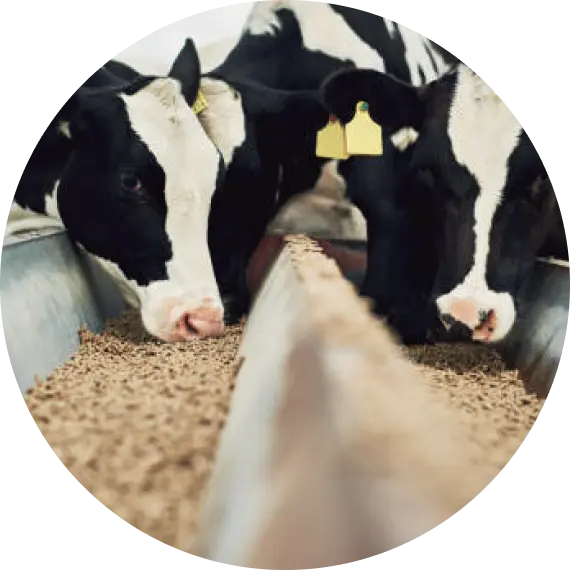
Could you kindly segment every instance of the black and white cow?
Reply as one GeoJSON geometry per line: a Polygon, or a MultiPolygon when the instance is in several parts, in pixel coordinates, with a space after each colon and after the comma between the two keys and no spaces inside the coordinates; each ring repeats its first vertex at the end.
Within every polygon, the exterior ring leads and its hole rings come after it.
{"type": "MultiPolygon", "coordinates": [[[[372,113],[383,127],[384,155],[380,158],[359,158],[340,163],[319,164],[320,174],[344,179],[349,197],[362,211],[367,219],[369,243],[369,266],[362,293],[374,299],[378,313],[384,314],[406,342],[417,342],[439,332],[442,324],[480,341],[495,342],[506,337],[516,318],[515,293],[537,255],[568,255],[560,214],[547,174],[531,142],[507,108],[478,77],[442,48],[404,27],[358,10],[316,2],[274,1],[255,5],[240,41],[230,55],[210,76],[230,85],[243,79],[280,89],[316,89],[325,77],[343,68],[370,68],[366,71],[347,71],[324,89],[330,111],[347,121],[352,115],[356,101],[374,99],[372,113]],[[330,99],[335,92],[342,97],[330,99]]],[[[305,181],[298,178],[298,168],[283,168],[280,195],[286,197],[315,182],[315,168],[304,168],[305,181]],[[293,183],[285,181],[288,171],[293,173],[293,183]]],[[[226,259],[232,258],[239,274],[247,253],[232,257],[231,249],[223,248],[226,259]]],[[[212,229],[220,218],[230,235],[228,216],[214,214],[212,229]]],[[[240,207],[250,208],[259,198],[244,199],[240,207]]],[[[240,204],[233,202],[231,212],[239,212],[240,204]]],[[[233,266],[222,262],[223,272],[233,266]]],[[[261,220],[260,212],[253,212],[254,218],[261,220]]]]}
{"type": "MultiPolygon", "coordinates": [[[[537,256],[557,255],[569,259],[561,216],[553,189],[542,161],[527,134],[507,107],[482,79],[461,63],[453,70],[419,88],[372,70],[347,70],[336,74],[323,85],[323,96],[331,110],[345,123],[352,118],[356,102],[363,99],[369,102],[371,116],[389,132],[410,128],[417,140],[403,154],[366,158],[353,158],[347,183],[357,201],[364,197],[378,224],[389,223],[394,213],[382,211],[386,201],[373,196],[386,196],[388,187],[393,196],[406,195],[410,190],[422,204],[421,208],[412,208],[408,218],[408,246],[416,245],[429,253],[428,273],[422,284],[424,292],[434,276],[427,300],[446,327],[463,337],[490,343],[501,341],[508,335],[517,317],[517,292],[537,256]]],[[[403,250],[392,242],[394,254],[378,258],[372,251],[373,279],[382,281],[403,250]]],[[[408,253],[408,271],[419,277],[409,259],[421,264],[421,259],[408,253]]],[[[406,315],[408,324],[414,315],[406,315]]]]}
{"type": "MultiPolygon", "coordinates": [[[[217,278],[226,304],[226,316],[236,318],[246,310],[249,302],[245,280],[245,265],[271,218],[292,195],[309,189],[325,180],[344,185],[343,174],[337,171],[337,162],[318,159],[314,156],[316,129],[322,126],[325,115],[315,101],[320,101],[319,86],[336,69],[361,67],[387,71],[400,79],[420,85],[441,75],[456,60],[444,50],[412,31],[387,20],[362,11],[330,4],[289,0],[257,3],[251,12],[240,40],[222,64],[203,76],[201,86],[211,106],[201,115],[205,128],[224,156],[228,172],[222,193],[213,197],[210,221],[210,246],[217,278]]],[[[406,146],[409,132],[405,129],[386,138],[384,147],[406,146]]]]}
{"type": "Polygon", "coordinates": [[[117,79],[80,89],[46,131],[25,172],[15,198],[20,205],[61,219],[71,237],[135,292],[146,327],[153,335],[168,340],[220,333],[223,314],[227,322],[237,319],[248,309],[249,299],[245,277],[246,264],[274,214],[291,195],[310,189],[322,179],[340,180],[335,163],[314,157],[315,131],[326,123],[328,113],[316,88],[332,70],[356,66],[387,70],[418,85],[440,74],[449,65],[447,53],[404,27],[361,11],[327,4],[290,1],[257,3],[240,40],[225,62],[199,80],[200,65],[193,43],[189,40],[172,67],[171,78],[138,77],[135,70],[111,61],[104,72],[117,79]],[[199,85],[209,104],[197,118],[189,111],[199,85]],[[205,247],[206,225],[210,255],[205,247]]]}
{"type": "Polygon", "coordinates": [[[211,198],[223,180],[224,166],[220,153],[205,132],[191,107],[199,86],[200,67],[174,67],[170,77],[124,77],[133,71],[123,67],[122,79],[104,67],[95,73],[68,101],[50,124],[33,152],[16,190],[15,202],[19,207],[59,219],[74,241],[96,259],[124,286],[132,302],[140,304],[143,325],[156,337],[169,341],[220,334],[223,329],[223,309],[208,250],[207,237],[208,216],[211,198]]]}

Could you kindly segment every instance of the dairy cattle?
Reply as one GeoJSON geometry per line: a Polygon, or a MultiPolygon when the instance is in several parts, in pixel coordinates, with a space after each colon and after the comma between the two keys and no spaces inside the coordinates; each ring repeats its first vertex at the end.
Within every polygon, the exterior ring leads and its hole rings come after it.
{"type": "MultiPolygon", "coordinates": [[[[210,218],[210,247],[217,278],[225,301],[227,318],[237,318],[247,310],[249,302],[245,278],[245,266],[271,218],[294,194],[308,190],[327,179],[343,184],[347,166],[315,157],[316,130],[327,122],[320,106],[319,88],[323,80],[336,70],[347,68],[370,68],[388,72],[404,81],[419,85],[438,77],[457,60],[434,43],[398,24],[362,11],[335,5],[315,2],[279,1],[257,3],[251,12],[240,40],[221,65],[202,77],[202,88],[211,105],[202,115],[203,125],[224,156],[228,170],[223,192],[214,196],[210,218]]],[[[408,145],[409,132],[404,130],[387,134],[384,145],[389,153],[408,145]]]]}
{"type": "MultiPolygon", "coordinates": [[[[30,158],[16,190],[15,203],[21,208],[59,219],[72,239],[117,279],[133,303],[140,304],[142,319],[149,332],[166,341],[216,335],[223,331],[223,309],[209,254],[207,240],[207,221],[211,198],[222,182],[225,169],[221,154],[205,132],[191,107],[199,88],[200,68],[174,66],[169,77],[141,77],[124,66],[120,77],[105,67],[95,73],[67,102],[49,125],[30,158]]],[[[195,49],[191,41],[186,49],[195,49]]]]}
{"type": "Polygon", "coordinates": [[[500,342],[508,335],[517,317],[517,292],[538,255],[568,257],[561,215],[546,169],[527,134],[507,107],[482,79],[461,63],[442,76],[420,88],[372,70],[348,70],[337,73],[324,83],[323,96],[329,107],[344,124],[352,118],[357,100],[368,100],[371,117],[391,133],[406,129],[414,134],[413,143],[402,153],[387,152],[383,157],[352,158],[347,184],[357,202],[364,202],[369,218],[376,218],[372,228],[371,263],[366,284],[367,292],[402,323],[402,327],[418,340],[440,321],[449,332],[449,338],[468,338],[488,343],[500,342]],[[411,293],[408,303],[386,278],[404,255],[404,269],[399,272],[419,281],[419,290],[411,293]],[[394,223],[394,205],[404,199],[408,213],[397,231],[380,243],[379,252],[374,252],[374,228],[394,223]],[[414,247],[420,248],[421,257],[414,253],[414,247]]]}
{"type": "MultiPolygon", "coordinates": [[[[320,163],[320,175],[336,176],[344,181],[349,198],[359,207],[367,221],[369,265],[361,292],[374,300],[377,312],[387,317],[405,342],[420,342],[448,331],[447,338],[467,337],[487,343],[503,340],[516,320],[516,293],[537,255],[568,257],[559,207],[546,172],[529,138],[507,108],[476,74],[438,45],[402,26],[364,12],[331,4],[286,1],[260,2],[254,7],[239,43],[213,75],[225,82],[245,76],[264,85],[282,89],[317,89],[325,78],[334,75],[322,91],[329,110],[346,123],[352,118],[357,100],[371,101],[371,114],[383,128],[383,157],[360,157],[341,162],[320,163]]],[[[283,172],[279,197],[287,198],[302,187],[293,168],[293,183],[288,186],[283,172]]],[[[305,186],[314,183],[315,169],[309,168],[305,186]]],[[[241,208],[250,208],[245,198],[241,208]]]]}
{"type": "Polygon", "coordinates": [[[260,2],[254,7],[240,41],[220,67],[200,78],[200,63],[193,42],[189,40],[172,66],[171,77],[142,77],[128,65],[111,61],[74,95],[48,127],[28,163],[16,193],[15,202],[23,208],[61,220],[69,235],[123,284],[130,300],[141,305],[142,319],[148,331],[166,341],[220,333],[225,321],[237,320],[248,308],[249,300],[245,278],[246,263],[272,217],[291,196],[329,178],[340,180],[335,163],[314,157],[314,134],[327,120],[316,89],[329,71],[347,66],[375,66],[412,79],[430,78],[446,65],[438,50],[405,28],[366,13],[332,5],[294,2],[260,2]],[[206,97],[208,107],[196,117],[190,109],[199,87],[206,97]]]}

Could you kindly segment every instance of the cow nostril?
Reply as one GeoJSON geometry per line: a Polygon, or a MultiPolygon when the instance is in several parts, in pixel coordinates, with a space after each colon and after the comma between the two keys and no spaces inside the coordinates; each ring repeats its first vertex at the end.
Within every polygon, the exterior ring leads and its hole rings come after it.
{"type": "Polygon", "coordinates": [[[493,333],[496,327],[496,315],[494,310],[487,311],[480,311],[479,314],[480,322],[476,330],[480,332],[483,331],[488,334],[493,333]]]}
{"type": "Polygon", "coordinates": [[[479,320],[479,325],[483,325],[489,318],[490,311],[483,310],[479,310],[478,314],[479,320]]]}
{"type": "Polygon", "coordinates": [[[197,328],[193,325],[191,320],[190,315],[186,314],[183,318],[183,323],[187,331],[192,334],[198,334],[199,332],[197,328]]]}

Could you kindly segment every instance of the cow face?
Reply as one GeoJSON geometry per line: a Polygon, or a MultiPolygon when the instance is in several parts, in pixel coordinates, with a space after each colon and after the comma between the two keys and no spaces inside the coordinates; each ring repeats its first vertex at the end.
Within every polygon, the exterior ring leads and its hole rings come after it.
{"type": "Polygon", "coordinates": [[[441,320],[447,327],[468,334],[472,339],[487,342],[499,342],[509,333],[516,319],[516,293],[552,225],[556,209],[556,199],[543,165],[530,140],[508,108],[482,80],[465,66],[460,65],[453,71],[423,87],[415,88],[383,74],[368,70],[340,72],[324,84],[324,97],[333,111],[345,121],[351,119],[356,100],[369,100],[371,117],[391,130],[413,129],[418,135],[409,152],[409,171],[430,177],[442,215],[442,249],[434,291],[434,298],[441,320]]]}
{"type": "Polygon", "coordinates": [[[197,94],[200,72],[193,44],[186,44],[185,49],[194,51],[194,57],[176,62],[169,78],[140,78],[118,88],[80,89],[66,106],[69,121],[59,126],[72,138],[74,152],[56,190],[59,215],[72,238],[134,292],[135,301],[140,304],[143,323],[150,333],[166,341],[172,341],[220,334],[223,329],[223,310],[209,254],[207,239],[208,217],[211,199],[223,176],[223,163],[219,153],[202,128],[190,105],[197,94]]]}

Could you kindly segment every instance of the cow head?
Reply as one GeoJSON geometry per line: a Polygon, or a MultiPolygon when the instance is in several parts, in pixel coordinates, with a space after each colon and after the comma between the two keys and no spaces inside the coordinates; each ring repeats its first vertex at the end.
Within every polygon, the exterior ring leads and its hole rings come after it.
{"type": "Polygon", "coordinates": [[[220,154],[203,129],[191,106],[196,97],[200,79],[200,68],[193,42],[187,41],[183,57],[174,63],[169,77],[141,77],[112,86],[80,88],[63,109],[58,127],[73,143],[73,154],[57,188],[57,201],[59,214],[71,237],[100,262],[134,293],[134,301],[140,304],[143,323],[151,334],[166,341],[173,341],[220,334],[223,329],[223,309],[210,258],[207,240],[208,218],[211,198],[223,179],[224,167],[220,154]]]}
{"type": "Polygon", "coordinates": [[[324,97],[332,111],[345,122],[351,119],[357,100],[369,101],[371,118],[396,134],[415,133],[406,152],[409,158],[408,171],[430,180],[442,215],[442,249],[433,296],[444,326],[469,335],[472,339],[487,342],[500,342],[510,331],[517,317],[516,292],[532,264],[552,225],[557,208],[555,195],[542,162],[530,140],[508,108],[480,78],[464,65],[460,66],[430,84],[417,88],[372,70],[351,70],[334,74],[323,86],[324,97]]]}

